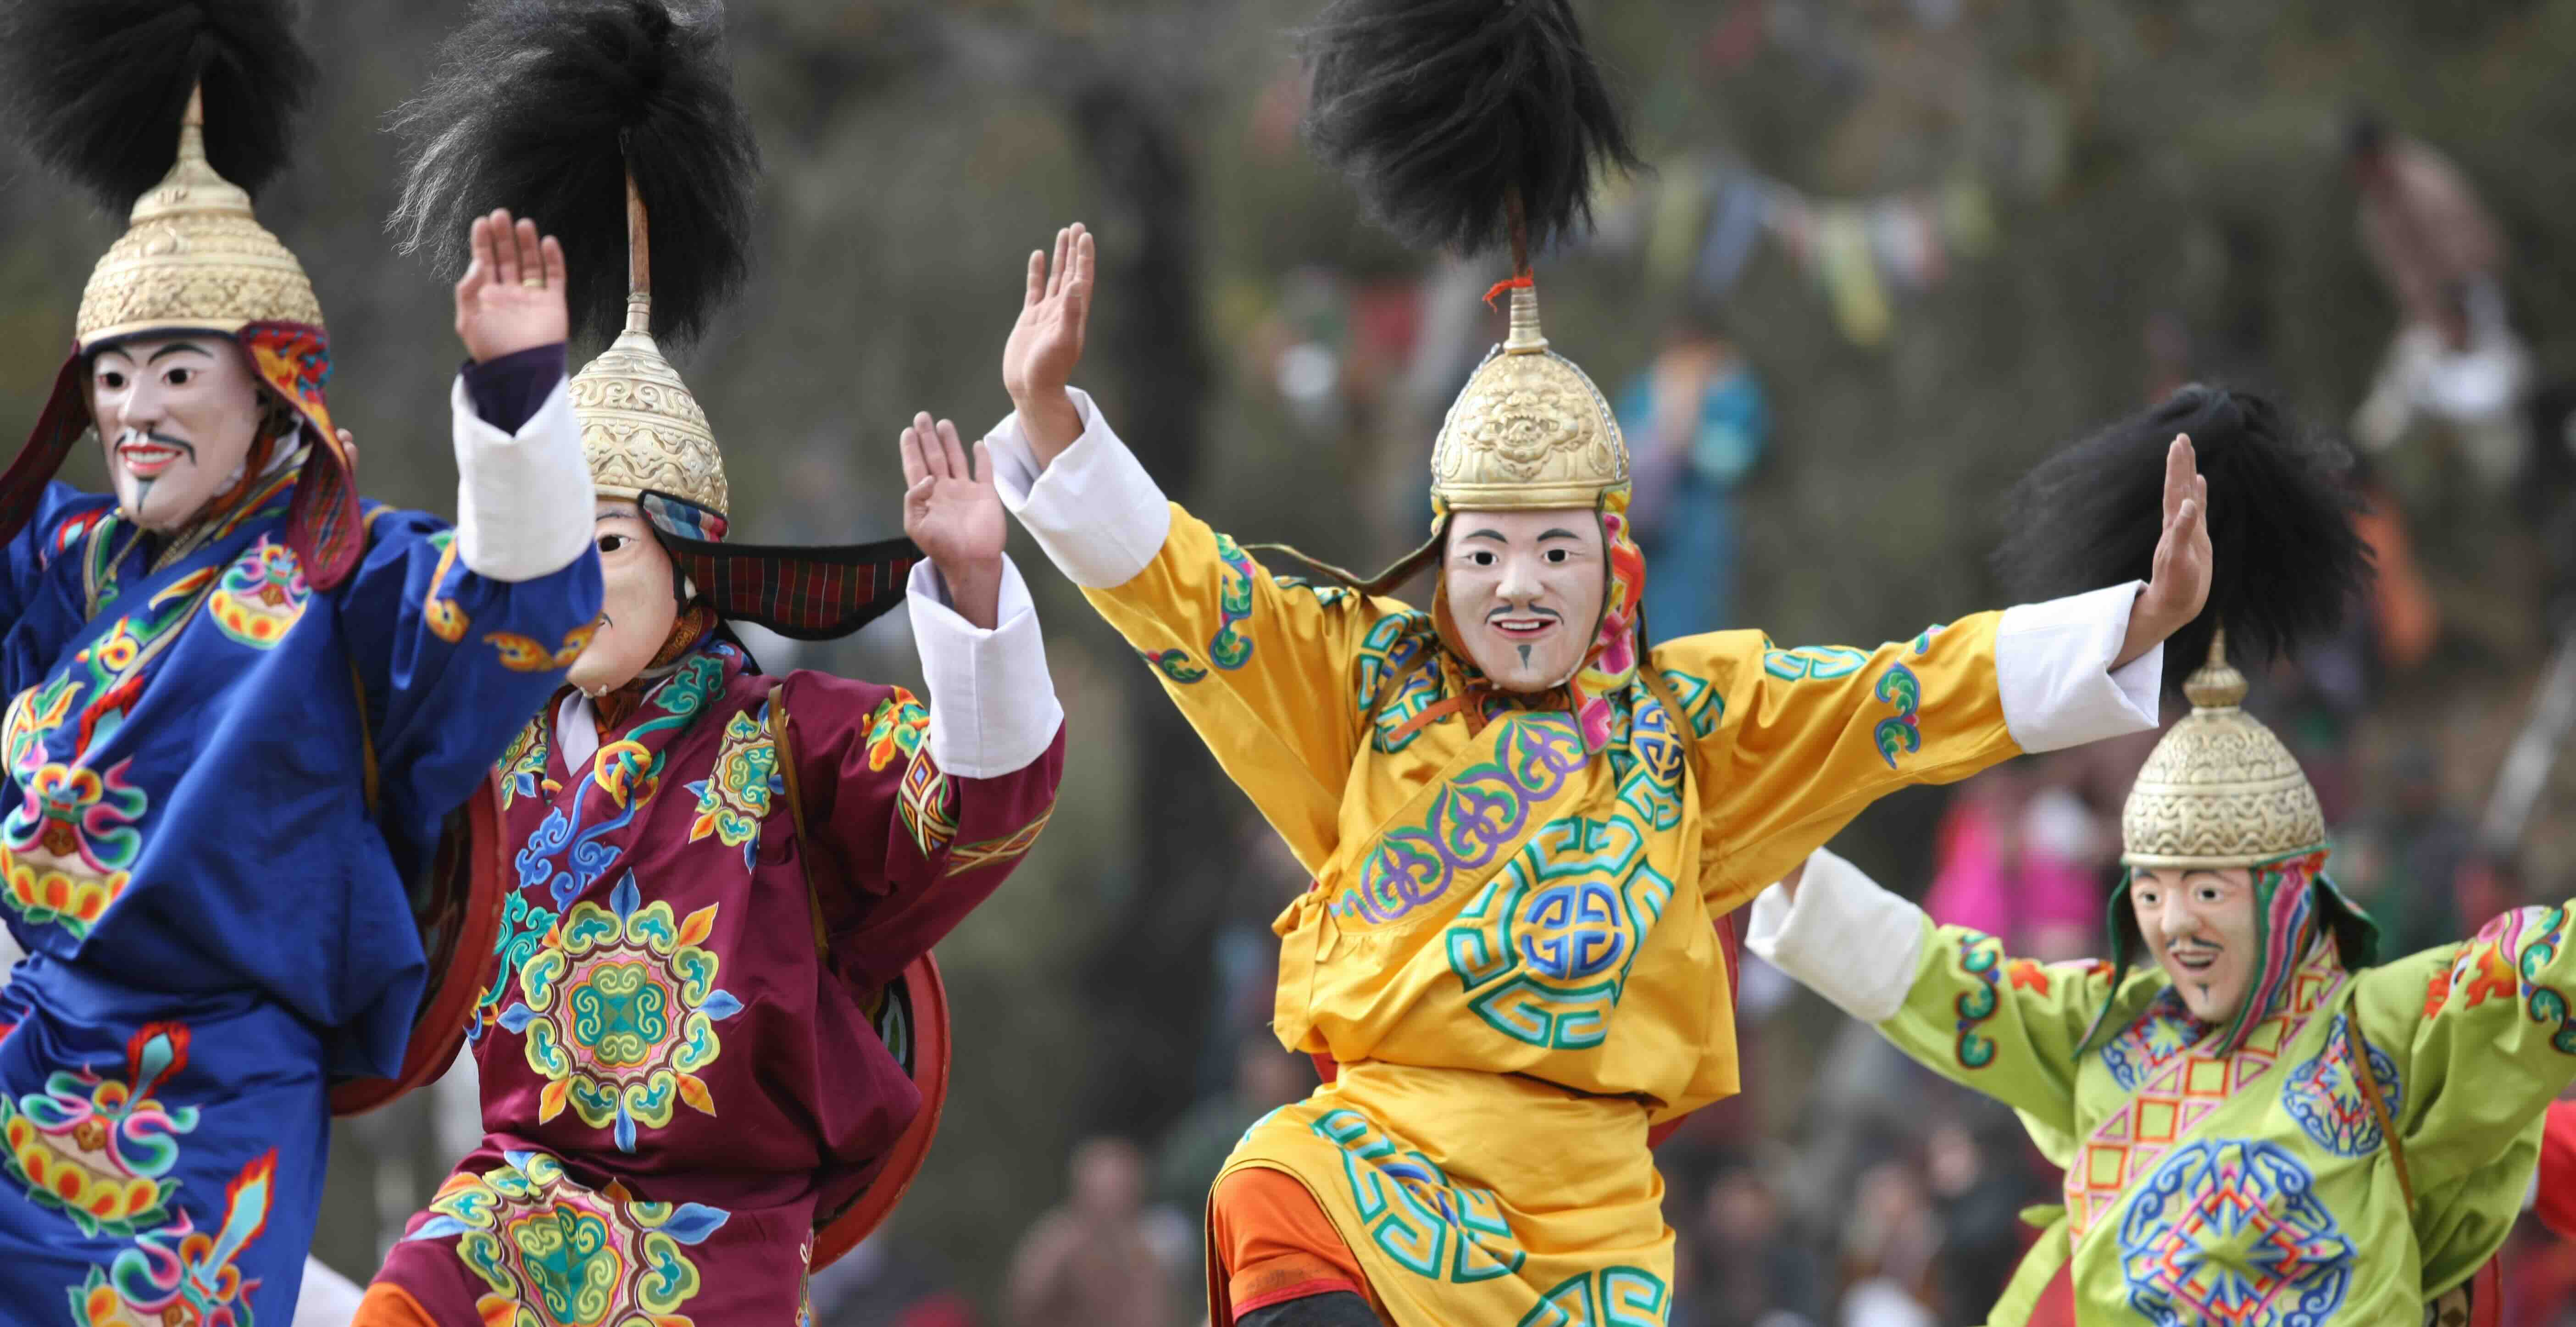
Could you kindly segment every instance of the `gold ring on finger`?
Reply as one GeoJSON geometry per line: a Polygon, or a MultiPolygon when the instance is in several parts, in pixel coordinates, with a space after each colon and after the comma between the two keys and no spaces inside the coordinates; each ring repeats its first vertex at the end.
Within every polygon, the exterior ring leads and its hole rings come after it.
{"type": "Polygon", "coordinates": [[[542,289],[546,284],[545,279],[541,277],[522,277],[520,284],[524,287],[534,289],[542,289]]]}

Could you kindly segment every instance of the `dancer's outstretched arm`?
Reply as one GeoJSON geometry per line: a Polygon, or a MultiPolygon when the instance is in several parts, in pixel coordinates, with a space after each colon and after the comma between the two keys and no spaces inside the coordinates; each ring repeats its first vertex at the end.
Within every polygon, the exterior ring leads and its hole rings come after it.
{"type": "MultiPolygon", "coordinates": [[[[1920,908],[1884,889],[1847,861],[1820,848],[1786,880],[1755,899],[1746,947],[1884,1035],[1899,1049],[1935,1072],[2010,1105],[2062,1134],[2072,1130],[2077,1049],[2109,991],[2110,965],[2088,961],[2047,965],[2004,956],[1996,939],[1966,928],[1937,926],[1920,908]]],[[[2114,1003],[2113,1018],[2149,993],[2160,977],[2152,968],[2125,982],[2137,999],[2114,1003]]]]}
{"type": "Polygon", "coordinates": [[[1380,686],[1397,685],[1423,659],[1423,642],[1402,629],[1419,618],[1391,602],[1275,577],[1231,540],[1169,501],[1086,394],[1068,385],[1082,350],[1095,270],[1093,238],[1078,224],[1059,233],[1053,255],[1031,254],[1023,309],[1005,352],[1004,378],[1016,408],[987,438],[1002,501],[1151,668],[1235,781],[1243,787],[1309,870],[1320,870],[1338,842],[1338,814],[1359,744],[1361,720],[1380,686]]]}

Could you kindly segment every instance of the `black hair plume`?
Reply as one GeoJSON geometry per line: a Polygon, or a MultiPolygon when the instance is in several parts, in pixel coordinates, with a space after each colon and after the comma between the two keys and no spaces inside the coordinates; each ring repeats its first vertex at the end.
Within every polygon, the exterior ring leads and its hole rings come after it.
{"type": "Polygon", "coordinates": [[[210,165],[225,178],[254,194],[288,164],[293,119],[310,98],[319,70],[296,36],[297,13],[289,0],[9,0],[0,6],[0,115],[16,126],[33,155],[122,212],[162,180],[176,160],[181,123],[191,90],[202,87],[205,146],[210,165]]]}
{"type": "Polygon", "coordinates": [[[1593,184],[1606,171],[1639,167],[1616,105],[1588,49],[1569,0],[1335,0],[1304,38],[1313,83],[1305,133],[1320,159],[1351,177],[1373,216],[1409,244],[1475,254],[1512,239],[1512,201],[1518,200],[1532,252],[1588,227],[1593,184]]]}
{"type": "Polygon", "coordinates": [[[2291,417],[2262,396],[2194,385],[2139,413],[2118,421],[2046,459],[2015,486],[2006,502],[2010,529],[1993,561],[2009,593],[2025,600],[2052,598],[2148,577],[2162,525],[2161,500],[2166,453],[2175,434],[2189,435],[2209,491],[2207,515],[2214,559],[2211,590],[2204,612],[2167,642],[2166,679],[2173,689],[2204,661],[2213,630],[2224,624],[2233,661],[2260,665],[2334,629],[2371,573],[2369,553],[2350,523],[2357,501],[2345,478],[2349,456],[2340,443],[2303,432],[2291,417]]]}
{"type": "Polygon", "coordinates": [[[468,266],[468,227],[476,216],[504,207],[558,238],[566,250],[574,331],[612,337],[623,327],[628,284],[625,180],[630,170],[649,216],[654,336],[667,342],[694,338],[746,277],[759,156],[747,115],[734,95],[719,15],[712,4],[684,10],[660,0],[488,0],[440,48],[438,74],[393,116],[407,158],[404,194],[390,222],[405,252],[425,252],[451,278],[468,266]]]}

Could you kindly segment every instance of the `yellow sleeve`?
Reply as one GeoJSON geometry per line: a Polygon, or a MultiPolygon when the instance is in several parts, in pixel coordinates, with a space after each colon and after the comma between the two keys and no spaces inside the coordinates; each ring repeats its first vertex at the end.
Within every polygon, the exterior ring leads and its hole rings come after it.
{"type": "Polygon", "coordinates": [[[1375,684],[1388,661],[1382,655],[1364,657],[1369,628],[1395,606],[1337,587],[1316,587],[1274,576],[1233,541],[1172,503],[1169,532],[1161,548],[1138,575],[1112,588],[1085,588],[1085,596],[1157,672],[1163,686],[1219,761],[1310,871],[1319,870],[1336,845],[1339,808],[1356,752],[1361,715],[1359,687],[1375,684]]]}
{"type": "Polygon", "coordinates": [[[1871,650],[1835,646],[1779,649],[1759,632],[1739,631],[1687,637],[1656,648],[1653,657],[1698,734],[1696,779],[1703,824],[1702,891],[1714,913],[1730,911],[1788,872],[1871,802],[1904,785],[1955,781],[2022,752],[2006,726],[1994,659],[2000,614],[1985,613],[1871,650]]]}

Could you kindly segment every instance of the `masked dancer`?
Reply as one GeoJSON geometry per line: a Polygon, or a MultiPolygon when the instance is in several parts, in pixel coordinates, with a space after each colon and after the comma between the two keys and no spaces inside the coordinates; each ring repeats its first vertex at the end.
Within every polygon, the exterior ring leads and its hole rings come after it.
{"type": "Polygon", "coordinates": [[[503,0],[452,38],[438,79],[400,117],[412,155],[400,226],[415,244],[437,245],[455,218],[510,205],[562,235],[580,273],[628,259],[625,282],[573,286],[584,326],[617,338],[572,381],[607,590],[598,631],[499,765],[518,870],[494,975],[470,1030],[486,1136],[413,1220],[370,1289],[359,1324],[785,1324],[802,1319],[805,1276],[891,1206],[935,1111],[917,1080],[935,983],[904,982],[930,948],[1007,877],[1046,824],[1062,763],[1062,723],[1028,589],[1002,553],[1006,522],[991,479],[926,434],[903,439],[905,539],[852,548],[773,548],[728,543],[729,488],[715,433],[659,345],[701,328],[744,271],[757,155],[711,13],[682,15],[657,0],[503,0]],[[802,640],[843,636],[905,599],[931,696],[807,671],[764,676],[725,624],[750,621],[802,640]]]}
{"type": "Polygon", "coordinates": [[[2110,903],[2109,961],[2043,965],[2006,956],[1988,935],[1942,926],[1822,851],[1756,904],[1748,944],[1937,1072],[2016,1108],[2039,1148],[2065,1169],[2065,1201],[1992,1312],[1995,1324],[2021,1323],[2061,1267],[2085,1323],[2293,1325],[2432,1321],[2427,1304],[2492,1320],[2495,1305],[2459,1303],[2514,1224],[2537,1160],[2543,1109],[2576,1075],[2576,953],[2565,907],[2523,909],[2499,917],[2471,940],[2381,963],[2374,924],[2332,884],[2319,800],[2288,749],[2241,706],[2248,686],[2228,650],[2259,658],[2332,625],[2364,567],[2327,454],[2260,398],[2195,387],[2060,454],[2027,480],[2005,562],[2027,586],[2142,564],[2149,535],[2120,504],[2148,483],[2159,440],[2182,428],[2199,441],[2219,525],[2246,527],[2248,554],[2221,562],[2208,616],[2172,643],[2207,660],[2184,684],[2193,709],[2159,742],[2123,811],[2125,881],[2110,903]]]}
{"type": "Polygon", "coordinates": [[[1322,585],[1274,576],[1237,544],[1168,502],[1087,396],[1069,389],[1093,284],[1093,238],[1074,227],[1032,262],[1003,372],[1018,409],[991,437],[1005,503],[1132,646],[1316,881],[1275,923],[1282,942],[1274,1029],[1288,1047],[1329,1057],[1336,1080],[1252,1127],[1215,1186],[1210,1214],[1212,1302],[1218,1323],[1429,1325],[1665,1321],[1674,1256],[1648,1130],[1738,1089],[1729,980],[1714,920],[1748,899],[1877,797],[1906,784],[1952,780],[2014,755],[2150,727],[2164,635],[2197,613],[2212,558],[2185,445],[2162,503],[2167,545],[2150,582],[1962,620],[1874,649],[1778,649],[1751,630],[1647,644],[1639,607],[1646,569],[1626,526],[1630,463],[1615,418],[1587,376],[1547,346],[1525,253],[1579,226],[1596,169],[1629,159],[1625,139],[1564,0],[1344,0],[1315,35],[1313,137],[1408,236],[1470,251],[1512,242],[1509,334],[1457,397],[1433,449],[1431,540],[1384,576],[1322,585]],[[1428,566],[1438,571],[1428,612],[1384,594],[1428,566]]]}
{"type": "Polygon", "coordinates": [[[405,887],[424,876],[444,818],[479,786],[525,713],[558,685],[600,608],[577,431],[561,373],[533,382],[524,409],[495,414],[476,385],[511,361],[560,353],[566,322],[562,250],[506,216],[471,220],[472,269],[456,290],[456,325],[472,361],[453,391],[458,525],[357,500],[348,448],[324,402],[330,349],[315,291],[295,257],[253,217],[250,193],[286,167],[289,121],[315,76],[283,5],[242,0],[21,0],[0,10],[0,96],[39,156],[130,213],[130,226],[92,273],[51,399],[0,485],[0,668],[10,700],[0,738],[9,789],[0,830],[0,914],[28,956],[0,994],[0,1300],[13,1320],[96,1324],[285,1322],[320,1205],[332,1080],[393,1075],[403,1058],[428,966],[405,887]],[[97,445],[113,492],[94,496],[49,481],[67,455],[97,445]]]}

